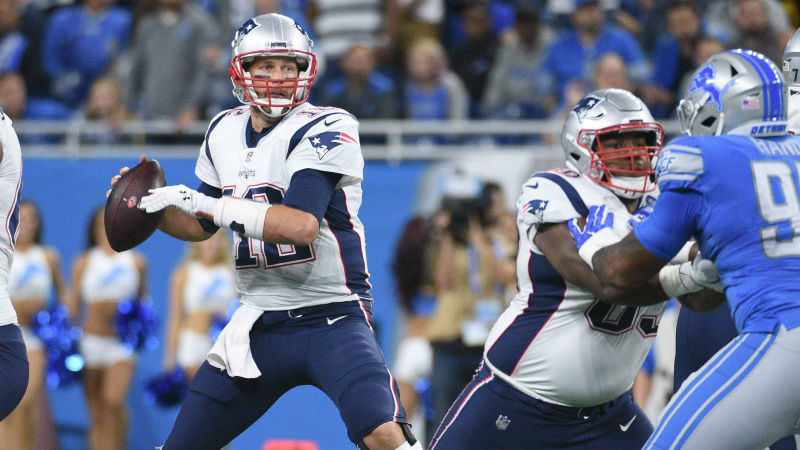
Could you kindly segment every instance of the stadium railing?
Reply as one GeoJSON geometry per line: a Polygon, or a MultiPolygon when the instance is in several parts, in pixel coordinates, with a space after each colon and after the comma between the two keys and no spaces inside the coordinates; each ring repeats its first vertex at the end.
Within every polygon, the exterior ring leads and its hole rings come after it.
{"type": "MultiPolygon", "coordinates": [[[[507,150],[560,152],[560,135],[563,122],[552,120],[533,121],[521,120],[472,120],[448,121],[375,120],[363,120],[359,129],[365,159],[398,162],[404,160],[431,160],[450,159],[464,152],[507,150]]],[[[25,154],[30,156],[97,157],[108,156],[110,152],[118,156],[121,152],[135,154],[143,153],[163,157],[189,157],[196,154],[206,131],[207,121],[192,122],[180,135],[175,132],[175,124],[170,121],[128,121],[113,130],[107,123],[79,120],[69,121],[16,121],[14,125],[22,140],[25,154]]],[[[679,122],[672,120],[662,123],[669,137],[680,133],[679,122]]]]}

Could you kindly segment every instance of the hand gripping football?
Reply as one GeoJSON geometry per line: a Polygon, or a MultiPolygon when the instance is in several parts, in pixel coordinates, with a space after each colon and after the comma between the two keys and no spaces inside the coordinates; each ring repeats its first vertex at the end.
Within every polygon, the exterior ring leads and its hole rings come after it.
{"type": "Polygon", "coordinates": [[[144,242],[156,229],[165,211],[161,210],[155,213],[147,213],[137,207],[140,199],[148,194],[148,190],[166,185],[165,175],[157,160],[148,160],[136,166],[122,176],[113,187],[105,205],[104,217],[105,233],[112,248],[118,252],[128,250],[144,242]]]}

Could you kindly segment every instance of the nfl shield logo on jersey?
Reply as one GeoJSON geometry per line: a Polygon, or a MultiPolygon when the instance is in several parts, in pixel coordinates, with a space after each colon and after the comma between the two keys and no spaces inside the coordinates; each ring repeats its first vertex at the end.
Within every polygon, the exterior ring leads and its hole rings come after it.
{"type": "Polygon", "coordinates": [[[495,423],[496,427],[501,431],[505,431],[511,422],[511,421],[508,417],[503,415],[499,415],[495,423]]]}

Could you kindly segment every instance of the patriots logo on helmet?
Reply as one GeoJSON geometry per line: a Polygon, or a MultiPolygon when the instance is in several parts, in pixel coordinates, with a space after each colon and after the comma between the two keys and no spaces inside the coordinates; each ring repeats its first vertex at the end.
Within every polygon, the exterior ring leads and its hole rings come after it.
{"type": "Polygon", "coordinates": [[[733,78],[725,84],[722,89],[718,89],[714,79],[716,75],[713,66],[706,66],[698,72],[696,76],[692,81],[692,85],[689,91],[690,94],[700,90],[707,92],[710,96],[708,102],[715,104],[718,112],[722,112],[723,109],[721,97],[735,82],[733,78]]]}
{"type": "Polygon", "coordinates": [[[525,212],[532,214],[538,218],[541,222],[543,219],[543,213],[547,206],[549,202],[548,200],[543,200],[535,199],[525,204],[524,209],[525,212]]]}
{"type": "Polygon", "coordinates": [[[579,118],[583,119],[591,108],[595,105],[600,102],[600,99],[595,97],[585,97],[573,108],[573,112],[577,114],[579,118]]]}
{"type": "Polygon", "coordinates": [[[310,143],[315,150],[319,158],[322,159],[329,151],[342,144],[349,143],[357,143],[358,141],[351,136],[343,132],[335,131],[337,132],[324,132],[309,138],[310,143]]]}
{"type": "Polygon", "coordinates": [[[251,18],[241,26],[238,30],[238,35],[242,36],[247,34],[254,29],[260,25],[252,18],[251,18]]]}

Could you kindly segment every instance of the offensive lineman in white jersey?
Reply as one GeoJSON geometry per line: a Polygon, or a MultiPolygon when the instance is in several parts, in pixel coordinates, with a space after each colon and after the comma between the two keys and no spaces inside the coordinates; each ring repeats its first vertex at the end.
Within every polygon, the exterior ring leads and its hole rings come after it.
{"type": "Polygon", "coordinates": [[[22,161],[19,141],[13,128],[11,119],[0,108],[0,212],[4,227],[0,232],[0,421],[9,415],[20,402],[27,388],[29,371],[26,349],[18,323],[17,316],[10,299],[8,291],[9,274],[13,259],[15,243],[19,222],[19,209],[21,189],[22,161]]]}
{"type": "Polygon", "coordinates": [[[611,299],[619,300],[616,290],[603,286],[579,255],[575,241],[582,238],[582,230],[576,218],[587,217],[587,223],[599,220],[609,224],[620,238],[649,213],[657,197],[651,163],[663,144],[663,129],[653,119],[644,103],[626,90],[612,89],[593,92],[580,101],[570,113],[561,135],[568,168],[538,172],[525,182],[519,202],[517,219],[520,241],[517,264],[519,293],[495,324],[485,344],[484,360],[475,377],[452,406],[429,445],[430,450],[575,448],[588,449],[639,449],[654,429],[628,391],[653,341],[668,295],[685,294],[660,285],[655,279],[634,294],[651,300],[651,306],[635,307],[606,303],[611,299]]]}
{"type": "Polygon", "coordinates": [[[204,240],[223,226],[235,231],[234,258],[237,290],[242,294],[242,304],[218,339],[190,385],[190,392],[163,449],[220,449],[261,416],[283,393],[298,385],[313,385],[324,391],[338,407],[352,441],[362,450],[422,449],[407,425],[396,382],[386,367],[371,326],[371,295],[364,249],[364,229],[357,215],[361,200],[361,184],[364,163],[359,144],[357,119],[342,109],[310,106],[306,101],[316,73],[316,60],[308,34],[292,19],[273,13],[250,18],[235,34],[230,72],[236,98],[245,105],[219,114],[211,121],[194,171],[203,183],[197,192],[181,185],[155,189],[138,204],[149,213],[168,208],[159,229],[182,240],[204,240]]]}

